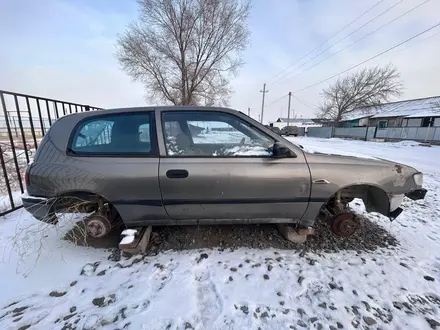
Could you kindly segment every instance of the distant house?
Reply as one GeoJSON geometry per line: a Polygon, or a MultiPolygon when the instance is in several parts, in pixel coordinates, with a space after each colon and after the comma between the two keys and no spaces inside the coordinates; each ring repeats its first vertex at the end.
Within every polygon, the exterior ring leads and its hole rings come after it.
{"type": "Polygon", "coordinates": [[[344,116],[338,125],[341,127],[351,127],[366,126],[382,128],[391,127],[417,127],[440,126],[440,96],[431,97],[393,102],[367,107],[360,108],[344,116]]]}
{"type": "Polygon", "coordinates": [[[306,118],[307,119],[299,118],[289,118],[291,119],[280,117],[275,122],[271,122],[269,125],[272,127],[277,127],[281,129],[282,128],[286,126],[309,127],[321,127],[322,123],[314,119],[306,118]]]}

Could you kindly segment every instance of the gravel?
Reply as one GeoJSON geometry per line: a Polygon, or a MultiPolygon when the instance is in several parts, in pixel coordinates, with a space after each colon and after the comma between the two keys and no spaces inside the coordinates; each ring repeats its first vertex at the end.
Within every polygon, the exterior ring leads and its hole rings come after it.
{"type": "Polygon", "coordinates": [[[360,228],[352,237],[346,238],[335,236],[330,230],[328,225],[320,221],[316,221],[314,235],[308,237],[307,242],[302,245],[291,243],[281,236],[275,225],[228,225],[206,226],[172,226],[154,227],[150,244],[150,251],[155,252],[170,250],[181,250],[207,248],[236,249],[242,247],[262,249],[271,248],[298,250],[304,255],[304,251],[319,252],[336,252],[341,250],[372,251],[381,248],[393,248],[399,245],[397,239],[385,229],[365,218],[360,228]]]}
{"type": "MultiPolygon", "coordinates": [[[[351,237],[345,238],[334,235],[327,224],[321,221],[316,221],[314,235],[309,235],[305,244],[295,244],[285,239],[279,232],[275,224],[245,225],[177,226],[154,226],[147,253],[152,254],[169,250],[183,250],[213,248],[234,250],[242,247],[260,249],[274,248],[279,249],[286,249],[298,251],[301,258],[308,252],[318,253],[323,252],[335,252],[343,250],[366,251],[372,251],[383,248],[393,249],[399,244],[396,238],[384,228],[362,216],[360,229],[351,237]]],[[[115,253],[108,258],[117,261],[121,258],[118,248],[120,237],[120,229],[114,229],[108,237],[97,239],[88,237],[84,239],[84,224],[81,220],[74,228],[65,235],[65,239],[69,240],[79,245],[100,248],[113,248],[115,253]]],[[[425,276],[426,281],[432,281],[431,276],[425,276]]],[[[310,265],[314,264],[315,260],[310,260],[310,265]]],[[[201,259],[208,257],[202,254],[201,259]]]]}

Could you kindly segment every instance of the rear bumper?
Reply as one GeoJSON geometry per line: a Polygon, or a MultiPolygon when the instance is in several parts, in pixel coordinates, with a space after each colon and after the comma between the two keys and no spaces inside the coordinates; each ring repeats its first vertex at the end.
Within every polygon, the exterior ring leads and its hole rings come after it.
{"type": "Polygon", "coordinates": [[[53,224],[57,222],[56,216],[54,210],[53,201],[49,199],[45,198],[37,197],[26,195],[21,196],[23,207],[37,219],[44,222],[53,224]]]}
{"type": "Polygon", "coordinates": [[[405,196],[413,200],[417,200],[424,199],[425,196],[427,192],[427,189],[421,188],[419,189],[417,189],[405,194],[405,196]]]}

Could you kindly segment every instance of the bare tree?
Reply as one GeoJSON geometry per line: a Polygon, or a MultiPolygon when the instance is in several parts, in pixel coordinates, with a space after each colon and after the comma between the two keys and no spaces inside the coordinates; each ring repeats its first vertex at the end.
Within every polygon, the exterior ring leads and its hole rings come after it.
{"type": "Polygon", "coordinates": [[[122,67],[134,80],[144,82],[150,100],[170,102],[175,105],[196,105],[227,104],[230,95],[229,78],[237,72],[238,67],[242,65],[241,54],[248,44],[250,32],[247,25],[247,20],[251,6],[250,0],[138,0],[140,15],[138,21],[130,24],[123,35],[119,37],[117,44],[118,48],[117,56],[122,67]]]}
{"type": "Polygon", "coordinates": [[[343,116],[363,107],[378,105],[384,102],[388,102],[391,97],[400,95],[402,90],[402,85],[400,79],[400,75],[395,67],[389,65],[382,68],[381,67],[367,68],[348,76],[339,79],[322,92],[324,100],[317,113],[318,117],[332,120],[336,125],[343,117],[343,116]]]}

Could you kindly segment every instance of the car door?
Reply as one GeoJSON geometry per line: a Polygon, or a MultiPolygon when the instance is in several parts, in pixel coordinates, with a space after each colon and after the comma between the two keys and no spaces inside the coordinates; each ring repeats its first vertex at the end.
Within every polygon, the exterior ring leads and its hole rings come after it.
{"type": "Polygon", "coordinates": [[[277,158],[272,156],[272,149],[275,139],[248,122],[245,116],[241,117],[236,112],[218,111],[193,111],[162,111],[161,115],[165,154],[161,154],[159,169],[159,178],[163,202],[170,218],[181,221],[190,220],[229,222],[237,219],[259,221],[286,221],[300,218],[307,208],[310,189],[310,181],[309,170],[302,152],[297,152],[295,157],[277,158]]]}

